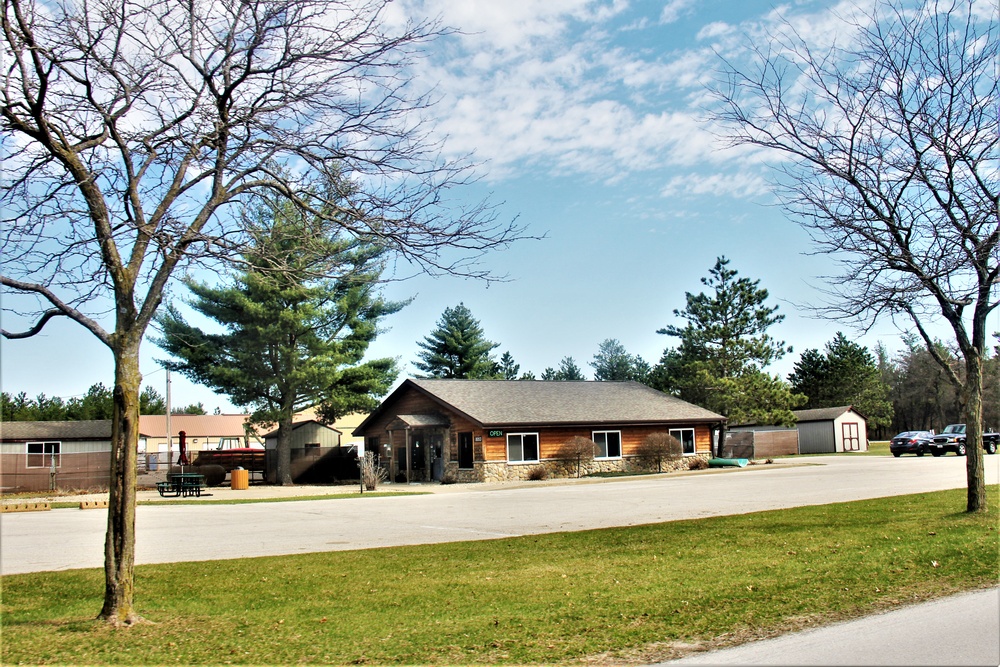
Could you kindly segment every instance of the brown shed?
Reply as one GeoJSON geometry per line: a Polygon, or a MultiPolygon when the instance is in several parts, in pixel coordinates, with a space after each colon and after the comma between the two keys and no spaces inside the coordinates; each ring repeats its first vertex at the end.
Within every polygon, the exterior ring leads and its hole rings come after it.
{"type": "Polygon", "coordinates": [[[577,435],[593,440],[597,444],[595,460],[588,462],[588,471],[625,471],[634,465],[638,448],[647,435],[656,432],[670,433],[681,441],[685,456],[710,457],[712,430],[725,422],[724,417],[635,382],[569,382],[431,379],[406,379],[353,433],[364,438],[366,451],[375,451],[391,478],[402,481],[439,480],[446,476],[457,481],[502,481],[528,478],[531,470],[541,464],[556,462],[562,445],[577,435]]]}
{"type": "Polygon", "coordinates": [[[52,489],[74,489],[107,488],[110,480],[110,459],[112,423],[109,419],[88,421],[59,421],[5,422],[0,426],[0,489],[6,492],[25,491],[42,491],[52,489]]]}

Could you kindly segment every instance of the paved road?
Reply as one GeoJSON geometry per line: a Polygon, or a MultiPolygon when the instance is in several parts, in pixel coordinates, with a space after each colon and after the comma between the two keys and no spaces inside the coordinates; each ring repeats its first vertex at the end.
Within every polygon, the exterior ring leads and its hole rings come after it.
{"type": "Polygon", "coordinates": [[[664,665],[916,665],[1000,666],[1000,587],[987,590],[959,595],[842,623],[721,650],[693,655],[664,665]]]}
{"type": "MultiPolygon", "coordinates": [[[[434,487],[435,493],[423,496],[240,505],[175,506],[144,506],[137,508],[137,563],[220,559],[478,539],[659,522],[965,487],[965,470],[963,458],[816,457],[791,467],[764,466],[691,475],[514,488],[434,487]]],[[[995,592],[974,596],[961,596],[851,622],[687,659],[698,664],[799,664],[998,665],[998,600],[995,592]]],[[[69,509],[48,512],[0,515],[0,574],[101,566],[106,512],[69,509]]],[[[986,458],[987,484],[1000,484],[1000,455],[986,458]]]]}
{"type": "MultiPolygon", "coordinates": [[[[137,508],[136,563],[155,563],[222,559],[480,539],[641,524],[965,487],[964,459],[952,456],[940,458],[841,457],[802,458],[794,467],[763,466],[683,476],[666,476],[599,483],[478,490],[474,484],[456,492],[439,486],[440,493],[418,496],[235,505],[181,506],[141,506],[137,508]]],[[[0,520],[0,574],[102,566],[106,511],[67,509],[38,513],[4,514],[0,520]]],[[[987,484],[1000,482],[1000,455],[986,458],[987,484]]]]}

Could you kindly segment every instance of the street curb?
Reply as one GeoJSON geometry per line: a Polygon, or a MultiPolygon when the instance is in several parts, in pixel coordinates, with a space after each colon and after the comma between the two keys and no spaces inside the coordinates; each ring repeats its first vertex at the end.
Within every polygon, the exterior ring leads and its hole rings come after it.
{"type": "Polygon", "coordinates": [[[79,507],[81,510],[90,509],[108,508],[108,500],[86,500],[79,503],[79,507]]]}
{"type": "Polygon", "coordinates": [[[0,513],[26,512],[35,511],[46,511],[51,510],[51,503],[47,501],[42,502],[31,502],[8,504],[0,505],[0,513]]]}

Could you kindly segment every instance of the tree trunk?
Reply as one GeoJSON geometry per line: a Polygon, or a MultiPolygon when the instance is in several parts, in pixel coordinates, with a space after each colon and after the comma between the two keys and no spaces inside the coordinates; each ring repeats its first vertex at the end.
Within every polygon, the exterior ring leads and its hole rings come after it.
{"type": "Polygon", "coordinates": [[[719,458],[723,458],[727,429],[727,422],[721,422],[718,427],[718,436],[715,456],[719,458]]]}
{"type": "Polygon", "coordinates": [[[965,388],[966,398],[963,412],[966,428],[967,513],[984,512],[988,510],[984,471],[982,404],[982,357],[977,353],[966,352],[966,379],[965,388]]]}
{"type": "Polygon", "coordinates": [[[291,472],[290,459],[290,454],[292,442],[293,420],[291,416],[283,417],[278,422],[277,444],[276,453],[276,469],[277,483],[280,485],[292,485],[293,481],[291,472]]]}
{"type": "Polygon", "coordinates": [[[142,620],[134,608],[135,512],[138,438],[139,434],[139,400],[141,380],[139,369],[139,345],[140,337],[122,338],[113,348],[115,363],[115,378],[111,444],[111,462],[108,519],[105,548],[105,593],[103,607],[98,618],[114,625],[131,625],[142,620]]]}

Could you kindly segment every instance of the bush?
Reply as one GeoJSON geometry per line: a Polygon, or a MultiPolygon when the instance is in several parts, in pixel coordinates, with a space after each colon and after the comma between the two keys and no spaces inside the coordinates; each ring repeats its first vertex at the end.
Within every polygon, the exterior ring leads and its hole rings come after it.
{"type": "Polygon", "coordinates": [[[701,470],[709,468],[708,462],[704,458],[698,457],[694,457],[688,460],[688,466],[690,470],[701,470]]]}
{"type": "Polygon", "coordinates": [[[683,456],[682,445],[678,439],[666,432],[656,432],[648,435],[639,446],[637,450],[637,456],[651,468],[655,462],[657,473],[662,471],[661,464],[663,460],[677,461],[683,456]]]}
{"type": "Polygon", "coordinates": [[[594,459],[597,445],[594,441],[582,436],[574,436],[560,447],[558,454],[560,458],[576,461],[576,476],[580,478],[581,463],[584,461],[590,461],[594,459]]]}
{"type": "Polygon", "coordinates": [[[378,484],[387,478],[387,471],[376,463],[373,452],[365,452],[363,458],[360,462],[360,469],[361,479],[366,490],[371,491],[376,490],[378,484]]]}
{"type": "Polygon", "coordinates": [[[527,478],[532,481],[539,481],[547,479],[549,476],[549,471],[547,467],[543,465],[538,465],[529,470],[527,478]]]}

